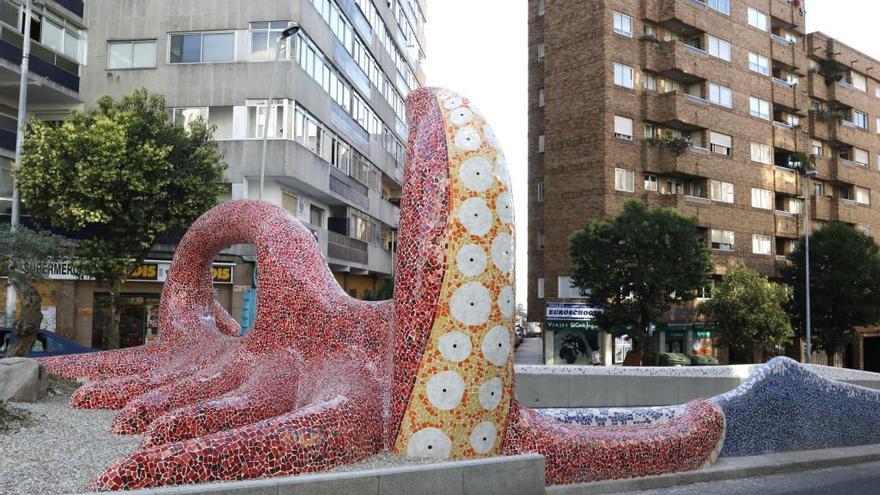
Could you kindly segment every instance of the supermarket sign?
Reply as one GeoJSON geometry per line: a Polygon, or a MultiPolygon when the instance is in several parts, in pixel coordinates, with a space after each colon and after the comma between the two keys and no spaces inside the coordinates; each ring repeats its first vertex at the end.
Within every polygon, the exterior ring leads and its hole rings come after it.
{"type": "MultiPolygon", "coordinates": [[[[171,261],[163,260],[145,260],[141,265],[135,268],[127,280],[132,281],[165,283],[171,267],[171,261]]],[[[49,280],[93,280],[89,277],[81,277],[76,275],[69,260],[51,262],[47,264],[45,272],[49,280]]],[[[212,263],[212,276],[214,284],[233,284],[235,263],[212,263]]]]}
{"type": "Polygon", "coordinates": [[[576,303],[555,303],[551,302],[546,304],[546,318],[548,321],[593,321],[602,310],[598,308],[591,307],[586,304],[576,303]]]}

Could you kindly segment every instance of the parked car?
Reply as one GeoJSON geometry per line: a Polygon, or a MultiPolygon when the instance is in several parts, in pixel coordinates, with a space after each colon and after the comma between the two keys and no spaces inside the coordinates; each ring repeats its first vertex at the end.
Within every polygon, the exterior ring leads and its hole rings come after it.
{"type": "Polygon", "coordinates": [[[515,328],[515,347],[517,347],[522,343],[524,336],[524,331],[522,326],[520,325],[516,325],[515,328]]]}
{"type": "MultiPolygon", "coordinates": [[[[82,353],[95,352],[100,349],[85,347],[67,338],[46,330],[39,330],[36,341],[32,347],[29,357],[45,357],[68,354],[77,354],[82,353]]],[[[0,327],[0,358],[4,357],[6,352],[16,339],[10,327],[0,327]]]]}

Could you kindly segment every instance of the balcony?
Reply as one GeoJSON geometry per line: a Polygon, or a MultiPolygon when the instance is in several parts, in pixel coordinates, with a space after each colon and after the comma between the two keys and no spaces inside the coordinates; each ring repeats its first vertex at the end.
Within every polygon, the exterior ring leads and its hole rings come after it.
{"type": "Polygon", "coordinates": [[[794,196],[799,195],[797,173],[793,170],[783,167],[776,166],[774,169],[774,188],[776,192],[794,196]]]}
{"type": "MultiPolygon", "coordinates": [[[[30,61],[30,70],[35,74],[43,77],[52,83],[58,85],[57,89],[62,91],[67,90],[69,96],[75,96],[79,91],[80,80],[78,63],[44,47],[36,42],[31,43],[32,49],[30,61]]],[[[21,64],[23,39],[21,34],[4,26],[0,30],[0,57],[12,63],[17,66],[21,64]]],[[[39,85],[35,90],[40,90],[39,85]]]]}
{"type": "Polygon", "coordinates": [[[684,195],[685,194],[673,194],[669,195],[659,195],[658,204],[665,207],[675,208],[686,216],[694,216],[699,217],[700,213],[713,206],[712,201],[707,198],[684,195]]]}
{"type": "Polygon", "coordinates": [[[828,221],[832,220],[832,198],[824,196],[812,196],[810,199],[810,215],[812,220],[824,221],[828,221]]]}
{"type": "Polygon", "coordinates": [[[82,18],[84,14],[84,2],[81,0],[55,0],[56,4],[57,3],[71,12],[82,18]]]}
{"type": "Polygon", "coordinates": [[[780,103],[786,107],[791,108],[797,108],[797,86],[779,78],[773,77],[773,103],[780,103]]]}
{"type": "Polygon", "coordinates": [[[793,238],[797,238],[800,236],[799,221],[799,215],[781,211],[775,211],[775,233],[777,237],[793,238]]]}
{"type": "Polygon", "coordinates": [[[800,66],[798,58],[798,49],[797,44],[792,43],[781,37],[776,35],[771,35],[772,40],[771,47],[771,57],[774,61],[779,62],[789,67],[795,68],[800,66]]]}
{"type": "Polygon", "coordinates": [[[831,205],[832,219],[846,223],[857,224],[864,223],[865,219],[865,213],[870,211],[855,201],[841,198],[835,198],[831,205]]]}
{"type": "Polygon", "coordinates": [[[877,181],[877,174],[871,171],[871,166],[842,158],[835,158],[830,161],[830,179],[851,184],[867,185],[877,181]]]}
{"type": "Polygon", "coordinates": [[[799,34],[804,34],[804,17],[801,13],[800,8],[796,7],[788,0],[770,0],[770,14],[774,19],[774,23],[779,23],[785,26],[786,28],[799,34]]]}
{"type": "Polygon", "coordinates": [[[843,120],[832,127],[831,139],[837,142],[869,149],[875,145],[874,136],[870,135],[867,130],[856,126],[854,123],[843,120]]]}
{"type": "Polygon", "coordinates": [[[707,149],[699,147],[692,147],[678,155],[662,145],[652,146],[644,143],[644,169],[666,175],[700,177],[718,177],[722,170],[729,166],[729,160],[724,156],[712,153],[707,149]]]}
{"type": "Polygon", "coordinates": [[[366,266],[368,263],[368,244],[364,242],[333,231],[328,231],[328,258],[346,262],[361,264],[366,266]]]}
{"type": "Polygon", "coordinates": [[[679,41],[668,41],[659,43],[652,43],[646,47],[646,69],[657,73],[667,78],[687,84],[706,79],[712,69],[706,65],[712,61],[707,52],[679,41]]]}
{"type": "Polygon", "coordinates": [[[859,109],[871,109],[876,103],[876,99],[873,94],[869,94],[867,91],[863,91],[845,81],[839,81],[827,87],[827,96],[829,100],[838,102],[847,107],[859,109]]]}
{"type": "Polygon", "coordinates": [[[707,100],[699,97],[676,92],[661,94],[655,94],[649,93],[645,95],[646,120],[658,123],[666,127],[685,131],[689,131],[713,127],[711,124],[718,120],[717,110],[710,107],[707,100]]]}
{"type": "Polygon", "coordinates": [[[773,124],[773,143],[774,147],[792,151],[797,150],[797,132],[793,126],[784,122],[774,121],[773,124]]]}
{"type": "Polygon", "coordinates": [[[696,0],[647,0],[645,12],[647,18],[652,20],[664,28],[675,32],[684,37],[689,37],[709,30],[710,21],[707,17],[707,7],[704,2],[696,0]]]}
{"type": "Polygon", "coordinates": [[[832,129],[836,124],[832,122],[828,122],[821,119],[818,114],[811,111],[809,115],[809,131],[811,136],[824,141],[830,141],[832,138],[832,129]]]}
{"type": "Polygon", "coordinates": [[[828,85],[826,84],[824,76],[816,72],[810,72],[807,76],[807,81],[809,93],[816,98],[822,100],[827,101],[829,100],[828,89],[828,85]]]}

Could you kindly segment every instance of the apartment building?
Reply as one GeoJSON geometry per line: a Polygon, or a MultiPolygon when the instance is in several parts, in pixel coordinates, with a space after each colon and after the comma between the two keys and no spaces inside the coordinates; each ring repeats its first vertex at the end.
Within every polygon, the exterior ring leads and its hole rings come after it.
{"type": "MultiPolygon", "coordinates": [[[[403,100],[423,82],[425,0],[223,0],[87,0],[84,17],[90,28],[87,63],[83,68],[81,98],[89,106],[102,94],[119,98],[141,87],[165,96],[171,118],[186,125],[200,117],[216,127],[215,136],[227,165],[228,199],[259,199],[262,138],[269,134],[263,198],[285,208],[313,232],[330,267],[342,287],[355,298],[378,297],[392,277],[407,130],[403,100]],[[282,44],[272,102],[267,102],[278,36],[295,22],[302,29],[282,44]]],[[[174,238],[161,241],[124,287],[119,341],[123,347],[142,344],[156,336],[160,292],[175,246],[174,238]]],[[[59,303],[59,330],[84,344],[106,347],[109,328],[109,301],[105,288],[68,276],[59,290],[65,297],[59,303]]],[[[214,258],[214,296],[246,329],[253,320],[255,305],[255,252],[252,246],[234,246],[214,258]]]]}
{"type": "MultiPolygon", "coordinates": [[[[580,293],[570,286],[569,235],[593,218],[613,218],[629,199],[675,208],[697,219],[713,255],[716,277],[739,260],[772,278],[802,233],[804,205],[808,202],[813,229],[830,220],[841,220],[880,236],[880,170],[880,62],[820,33],[805,34],[803,2],[787,0],[600,0],[589,2],[530,0],[529,31],[529,321],[545,321],[548,308],[579,301],[580,293]],[[815,154],[818,173],[805,197],[797,167],[815,154]]],[[[710,330],[701,326],[694,305],[674,309],[667,323],[657,326],[661,350],[711,353],[727,359],[713,344],[710,330]]],[[[611,362],[625,342],[614,342],[600,330],[589,338],[611,362]]],[[[864,351],[859,345],[849,352],[851,366],[861,367],[864,351]]],[[[546,327],[564,332],[577,326],[548,320],[546,327]]],[[[552,335],[548,335],[547,358],[553,355],[552,335]]],[[[711,286],[700,295],[710,297],[711,286]]]]}

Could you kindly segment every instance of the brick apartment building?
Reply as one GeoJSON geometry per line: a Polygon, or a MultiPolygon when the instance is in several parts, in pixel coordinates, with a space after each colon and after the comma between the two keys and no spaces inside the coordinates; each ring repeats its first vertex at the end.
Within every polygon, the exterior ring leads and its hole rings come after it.
{"type": "MultiPolygon", "coordinates": [[[[803,180],[792,168],[813,154],[819,174],[809,183],[809,210],[813,230],[829,220],[840,220],[880,236],[880,62],[819,32],[806,35],[803,2],[780,0],[529,0],[529,321],[544,321],[546,302],[577,302],[579,294],[569,284],[568,236],[592,218],[613,218],[628,199],[677,208],[684,214],[697,217],[712,251],[717,276],[739,260],[771,278],[803,232],[803,180]],[[678,155],[672,148],[686,138],[692,145],[678,155]]],[[[669,324],[660,328],[661,349],[690,352],[696,340],[711,348],[711,335],[699,326],[693,306],[674,309],[669,324]]],[[[873,370],[880,366],[880,338],[866,331],[840,364],[873,370]]],[[[611,351],[611,337],[601,332],[595,337],[607,365],[611,351]]],[[[552,357],[552,327],[547,337],[547,358],[552,357]]],[[[709,349],[725,362],[725,350],[709,349]]]]}

